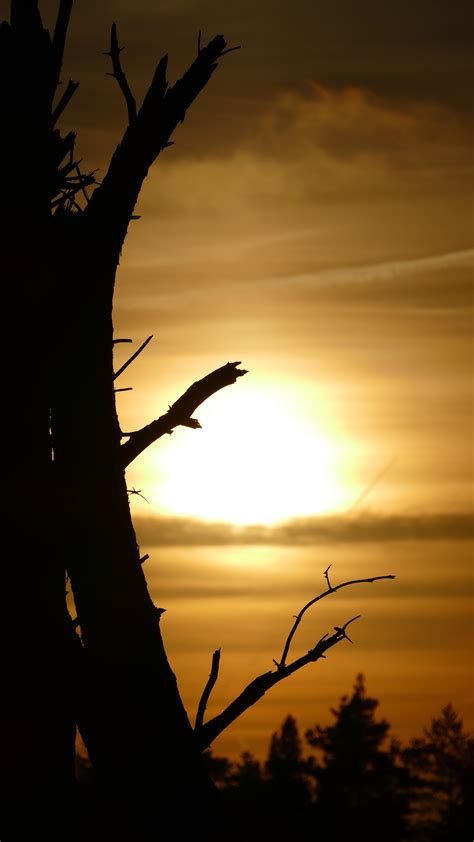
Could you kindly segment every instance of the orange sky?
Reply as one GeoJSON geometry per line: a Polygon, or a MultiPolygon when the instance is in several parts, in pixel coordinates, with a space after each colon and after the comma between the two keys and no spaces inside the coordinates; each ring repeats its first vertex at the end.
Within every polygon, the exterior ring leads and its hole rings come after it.
{"type": "MultiPolygon", "coordinates": [[[[322,587],[322,572],[332,561],[336,580],[394,572],[398,579],[336,596],[309,618],[294,646],[299,655],[326,631],[358,612],[364,616],[354,629],[355,646],[339,646],[326,661],[284,683],[222,738],[216,749],[237,755],[243,748],[263,752],[267,738],[289,711],[306,727],[329,718],[328,710],[361,670],[399,735],[414,734],[449,700],[472,725],[472,600],[472,400],[472,93],[468,3],[399,2],[388,9],[376,2],[232,2],[169,0],[127,3],[116,0],[74,10],[65,74],[82,83],[62,125],[79,131],[77,147],[86,167],[104,167],[125,125],[126,111],[103,58],[111,20],[117,20],[128,79],[139,97],[161,54],[169,50],[171,82],[195,54],[198,29],[209,37],[219,31],[243,50],[228,55],[147,180],[137,211],[143,218],[131,223],[118,277],[115,311],[116,333],[139,342],[152,332],[156,338],[119,383],[135,389],[118,396],[122,430],[133,430],[161,414],[191,382],[229,360],[241,359],[250,373],[197,412],[203,431],[180,429],[130,466],[128,482],[151,502],[134,497],[132,504],[154,598],[168,609],[162,624],[171,659],[192,716],[216,645],[224,650],[221,677],[210,704],[214,713],[256,674],[271,668],[294,613],[322,587]],[[267,524],[266,528],[238,531],[222,522],[267,524]],[[272,531],[270,524],[304,516],[272,531]]],[[[118,346],[118,364],[132,346],[118,346]]]]}

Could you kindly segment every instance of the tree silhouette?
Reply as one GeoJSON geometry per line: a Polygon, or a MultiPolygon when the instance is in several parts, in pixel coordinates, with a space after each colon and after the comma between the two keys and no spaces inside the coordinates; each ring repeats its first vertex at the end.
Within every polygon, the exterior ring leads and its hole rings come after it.
{"type": "Polygon", "coordinates": [[[376,720],[375,715],[378,701],[367,696],[363,675],[358,675],[350,698],[344,695],[337,709],[331,709],[336,723],[326,727],[317,725],[306,733],[307,742],[319,752],[314,762],[312,772],[318,785],[314,813],[314,824],[325,838],[325,833],[336,839],[348,838],[349,835],[367,840],[392,840],[398,842],[406,837],[409,807],[407,774],[400,762],[400,750],[394,742],[388,743],[389,723],[384,719],[376,720]]]}
{"type": "Polygon", "coordinates": [[[346,630],[354,617],[323,636],[307,654],[289,663],[289,647],[304,613],[313,603],[345,586],[392,576],[356,580],[332,587],[326,570],[327,590],[309,602],[297,616],[275,669],[255,678],[220,715],[204,723],[206,701],[217,678],[218,658],[213,667],[194,732],[182,703],[160,634],[161,609],[151,601],[130,514],[125,468],[151,444],[177,426],[199,427],[194,411],[204,400],[247,373],[231,361],[192,384],[164,415],[136,431],[123,433],[115,407],[114,342],[112,308],[116,268],[141,187],[153,162],[172,143],[171,136],[229,48],[220,34],[201,47],[186,73],[171,87],[166,79],[167,57],[161,58],[141,105],[137,105],[121,65],[116,26],[112,26],[109,57],[127,108],[128,125],[100,185],[92,173],[83,173],[75,152],[76,134],[62,135],[56,125],[78,86],[74,81],[60,88],[62,61],[73,0],[60,0],[53,35],[43,28],[37,0],[12,0],[10,20],[0,26],[0,96],[3,124],[0,135],[2,271],[5,314],[3,338],[8,358],[3,384],[8,409],[1,415],[5,496],[3,533],[3,592],[5,708],[2,733],[3,838],[75,838],[75,733],[79,728],[102,791],[103,817],[88,831],[88,839],[105,834],[149,839],[158,824],[172,824],[178,838],[205,831],[207,837],[223,835],[216,819],[216,794],[202,763],[201,750],[274,685],[348,638],[346,630]],[[66,605],[66,582],[73,595],[78,618],[71,618],[66,605]]]}
{"type": "Polygon", "coordinates": [[[269,819],[272,814],[273,804],[269,795],[268,787],[261,764],[249,751],[242,753],[239,763],[232,764],[232,770],[226,781],[222,792],[224,809],[230,825],[235,829],[236,838],[250,842],[265,839],[270,832],[269,819]]]}
{"type": "Polygon", "coordinates": [[[6,516],[6,628],[9,635],[4,766],[10,831],[27,838],[31,828],[62,837],[74,795],[74,742],[77,723],[110,803],[121,829],[139,838],[156,825],[156,811],[185,832],[190,814],[181,809],[184,767],[191,782],[185,796],[196,823],[208,816],[213,795],[162,642],[159,625],[160,612],[149,597],[131,518],[124,469],[145,447],[177,425],[198,426],[192,414],[201,401],[245,373],[231,362],[192,386],[161,418],[123,439],[115,408],[112,308],[115,275],[123,244],[144,177],[227,50],[222,35],[201,48],[186,74],[171,88],[166,79],[167,56],[161,59],[140,108],[132,107],[132,96],[121,72],[115,26],[110,49],[115,77],[127,96],[129,124],[101,184],[91,193],[95,176],[82,174],[75,156],[75,134],[62,135],[55,125],[78,85],[70,81],[61,97],[57,95],[72,0],[61,0],[53,36],[44,29],[35,0],[12,0],[10,21],[0,28],[0,66],[3,126],[1,141],[2,185],[2,252],[5,304],[9,317],[5,338],[7,347],[17,348],[5,384],[16,418],[3,418],[8,496],[6,516]],[[65,606],[65,570],[73,592],[81,640],[65,606]]]}
{"type": "Polygon", "coordinates": [[[270,740],[266,762],[262,765],[250,752],[244,752],[237,764],[230,763],[227,758],[217,757],[206,751],[205,755],[212,778],[222,790],[225,808],[241,838],[250,841],[287,839],[304,831],[306,815],[311,802],[311,791],[306,771],[307,766],[302,753],[302,744],[295,718],[289,715],[284,721],[279,731],[274,733],[270,740]]]}
{"type": "Polygon", "coordinates": [[[265,772],[269,788],[269,797],[273,806],[267,817],[273,821],[275,835],[287,838],[293,834],[299,834],[303,831],[306,814],[311,798],[311,792],[306,774],[307,766],[303,758],[302,743],[295,718],[289,714],[284,721],[279,732],[275,732],[271,738],[268,755],[265,765],[265,772]]]}
{"type": "Polygon", "coordinates": [[[326,727],[316,726],[305,734],[309,745],[317,750],[317,756],[305,757],[296,719],[289,715],[271,737],[266,762],[262,764],[246,751],[236,765],[227,758],[205,753],[208,769],[222,791],[224,803],[233,826],[250,842],[284,840],[295,838],[345,840],[351,832],[356,838],[397,840],[401,842],[468,842],[473,824],[471,789],[473,776],[474,741],[451,704],[447,705],[420,738],[412,739],[405,748],[389,737],[390,725],[384,720],[375,720],[378,701],[367,696],[363,676],[358,675],[352,697],[343,697],[338,708],[331,710],[336,719],[334,725],[326,727]]]}
{"type": "Polygon", "coordinates": [[[425,729],[423,737],[414,739],[404,751],[405,762],[411,770],[415,782],[414,794],[415,825],[418,839],[428,842],[447,842],[454,839],[460,842],[471,839],[474,820],[472,801],[472,785],[474,769],[474,738],[463,730],[463,722],[450,703],[443,708],[439,717],[433,719],[429,728],[425,729]]]}

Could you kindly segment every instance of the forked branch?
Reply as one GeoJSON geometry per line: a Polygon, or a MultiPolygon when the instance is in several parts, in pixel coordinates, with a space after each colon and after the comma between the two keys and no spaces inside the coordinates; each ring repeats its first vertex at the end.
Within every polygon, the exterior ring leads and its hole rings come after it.
{"type": "Polygon", "coordinates": [[[115,78],[123,95],[127,106],[129,125],[133,124],[136,118],[137,111],[136,106],[136,102],[127,80],[121,64],[120,55],[124,48],[119,47],[116,24],[113,22],[111,30],[111,42],[110,51],[103,53],[111,58],[113,71],[110,75],[115,78]]]}
{"type": "Polygon", "coordinates": [[[138,431],[122,434],[129,436],[128,441],[121,446],[122,462],[124,468],[128,465],[151,444],[163,435],[171,433],[176,426],[185,426],[197,429],[201,426],[198,420],[192,417],[194,410],[207,399],[221,389],[236,382],[238,378],[245,375],[248,371],[238,368],[240,361],[228,363],[212,372],[205,377],[191,385],[188,389],[169,409],[165,414],[138,431]]]}
{"type": "Polygon", "coordinates": [[[169,86],[166,77],[167,55],[160,60],[141,107],[137,110],[135,103],[120,66],[118,41],[113,31],[110,55],[114,64],[114,73],[127,101],[130,123],[111,160],[110,165],[100,187],[95,190],[87,210],[87,216],[95,226],[103,224],[108,231],[113,218],[117,254],[120,250],[144,179],[150,167],[161,151],[171,144],[171,135],[179,124],[183,122],[186,112],[208,82],[226,50],[227,45],[223,36],[218,35],[202,48],[186,72],[173,86],[169,86]]]}
{"type": "MultiPolygon", "coordinates": [[[[197,718],[195,732],[198,745],[201,750],[205,749],[233,722],[260,699],[272,687],[306,665],[325,657],[325,652],[340,642],[345,639],[352,643],[346,632],[347,627],[361,616],[358,615],[348,620],[341,626],[335,626],[333,635],[324,634],[311,650],[287,665],[286,660],[291,640],[302,617],[309,607],[328,594],[348,585],[385,579],[394,579],[394,575],[388,575],[345,582],[338,586],[329,589],[305,605],[298,615],[285,644],[282,658],[280,662],[274,661],[276,669],[258,676],[248,684],[239,696],[220,714],[204,724],[198,724],[197,718]]],[[[211,686],[212,691],[215,681],[211,686]]]]}
{"type": "Polygon", "coordinates": [[[394,579],[395,575],[388,575],[348,581],[334,587],[330,586],[328,576],[329,566],[324,574],[328,582],[328,589],[311,600],[304,606],[295,618],[295,622],[292,627],[285,643],[280,662],[275,662],[281,670],[285,665],[292,639],[306,611],[313,605],[325,597],[345,587],[356,584],[363,583],[371,583],[375,581],[386,579],[394,579]]]}

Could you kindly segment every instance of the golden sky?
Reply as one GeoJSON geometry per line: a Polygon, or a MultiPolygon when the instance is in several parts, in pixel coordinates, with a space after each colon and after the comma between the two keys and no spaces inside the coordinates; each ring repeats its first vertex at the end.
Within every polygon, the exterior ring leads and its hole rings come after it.
{"type": "MultiPolygon", "coordinates": [[[[223,737],[217,748],[237,755],[243,748],[263,752],[266,739],[290,711],[307,727],[328,719],[328,710],[361,670],[399,735],[415,734],[449,700],[472,725],[472,604],[471,600],[473,440],[472,244],[472,85],[470,4],[413,0],[394,3],[281,1],[113,0],[74,10],[64,75],[82,83],[62,127],[78,129],[78,149],[86,167],[103,169],[125,125],[126,111],[104,57],[111,20],[116,20],[128,78],[139,100],[160,56],[169,50],[172,82],[195,56],[199,28],[205,38],[221,32],[242,50],[228,55],[149,176],[127,238],[118,277],[115,310],[116,333],[139,342],[153,332],[155,339],[119,382],[134,389],[118,396],[122,430],[133,430],[161,414],[192,382],[227,361],[241,359],[250,374],[209,401],[198,413],[203,430],[179,429],[129,468],[129,483],[149,499],[131,498],[141,545],[151,555],[147,571],[157,604],[165,606],[164,634],[185,700],[192,710],[206,678],[213,647],[223,646],[222,674],[212,702],[214,712],[256,674],[270,668],[292,616],[323,585],[322,572],[332,561],[336,580],[394,572],[398,579],[325,601],[295,644],[298,655],[335,624],[361,612],[353,646],[340,647],[322,664],[285,682],[223,737]]],[[[117,346],[117,364],[127,356],[131,346],[117,346]]],[[[57,4],[43,3],[48,19],[57,4]]]]}

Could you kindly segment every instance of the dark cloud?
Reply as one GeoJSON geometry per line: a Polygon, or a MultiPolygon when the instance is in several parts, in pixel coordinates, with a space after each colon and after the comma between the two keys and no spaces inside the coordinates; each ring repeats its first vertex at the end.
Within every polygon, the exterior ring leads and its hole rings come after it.
{"type": "Polygon", "coordinates": [[[320,516],[292,519],[275,526],[247,526],[239,527],[224,523],[213,523],[190,518],[170,517],[135,517],[135,526],[141,545],[162,547],[171,546],[280,545],[299,546],[317,544],[373,543],[401,541],[462,540],[474,537],[474,517],[470,512],[448,513],[437,513],[422,515],[382,515],[365,512],[360,514],[348,515],[320,516]]]}
{"type": "MultiPolygon", "coordinates": [[[[232,44],[242,44],[242,52],[229,55],[181,129],[176,155],[222,153],[235,146],[236,139],[253,132],[254,120],[270,99],[281,92],[302,90],[308,78],[338,90],[355,85],[397,102],[430,101],[468,114],[472,98],[472,5],[464,0],[452,4],[421,0],[385,4],[374,0],[356,3],[351,0],[315,3],[310,0],[262,0],[258,3],[242,0],[225,3],[214,0],[143,0],[131,3],[124,0],[109,0],[91,5],[74,4],[64,74],[82,82],[65,121],[80,132],[81,153],[96,166],[102,166],[125,124],[125,108],[113,81],[105,75],[108,69],[103,52],[107,47],[111,21],[117,21],[120,41],[127,46],[122,59],[139,102],[142,97],[158,59],[167,51],[170,55],[170,81],[179,77],[196,54],[198,30],[203,29],[203,39],[222,31],[232,44]]],[[[44,0],[39,4],[46,22],[52,29],[59,0],[44,0]]],[[[9,2],[0,1],[0,18],[9,17],[9,2]]]]}

